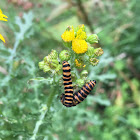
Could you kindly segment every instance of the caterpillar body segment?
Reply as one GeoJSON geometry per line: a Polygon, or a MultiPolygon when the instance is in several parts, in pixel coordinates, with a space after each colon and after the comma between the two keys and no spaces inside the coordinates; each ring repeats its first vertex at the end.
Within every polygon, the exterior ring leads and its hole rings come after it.
{"type": "Polygon", "coordinates": [[[64,86],[65,94],[62,94],[60,98],[63,105],[65,105],[67,107],[72,107],[73,105],[73,87],[71,77],[71,70],[70,65],[67,61],[63,61],[63,65],[62,63],[63,67],[63,82],[64,86]]]}
{"type": "Polygon", "coordinates": [[[66,94],[62,94],[60,98],[61,99],[61,103],[65,106],[68,107],[72,107],[77,105],[74,100],[73,97],[69,100],[73,99],[72,100],[72,104],[68,102],[69,99],[64,95],[66,94]]]}
{"type": "Polygon", "coordinates": [[[94,87],[96,83],[96,81],[94,80],[92,81],[91,81],[87,83],[78,91],[74,93],[74,101],[76,104],[76,105],[83,101],[89,94],[92,90],[94,87]]]}

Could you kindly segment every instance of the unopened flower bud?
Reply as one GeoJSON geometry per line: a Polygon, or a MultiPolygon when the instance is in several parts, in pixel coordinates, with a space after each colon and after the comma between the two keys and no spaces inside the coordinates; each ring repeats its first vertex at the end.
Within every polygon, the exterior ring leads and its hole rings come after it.
{"type": "Polygon", "coordinates": [[[90,61],[90,63],[94,66],[96,66],[99,62],[99,60],[95,58],[91,58],[90,61]]]}
{"type": "Polygon", "coordinates": [[[98,43],[98,36],[95,34],[91,34],[93,35],[88,36],[86,40],[88,42],[91,44],[96,43],[98,43]]]}
{"type": "Polygon", "coordinates": [[[56,69],[56,71],[59,75],[62,74],[62,65],[58,65],[56,69]]]}
{"type": "Polygon", "coordinates": [[[52,50],[50,54],[49,55],[44,57],[44,62],[48,63],[52,61],[53,60],[58,58],[58,54],[56,50],[52,50]]]}
{"type": "Polygon", "coordinates": [[[60,52],[59,57],[61,60],[61,61],[65,61],[63,60],[68,61],[70,58],[70,54],[68,50],[64,50],[60,52]]]}
{"type": "Polygon", "coordinates": [[[42,61],[38,63],[40,69],[43,69],[44,67],[44,61],[42,61]]]}
{"type": "Polygon", "coordinates": [[[51,60],[51,58],[49,54],[48,56],[46,56],[44,57],[44,61],[45,63],[49,63],[51,60]]]}
{"type": "Polygon", "coordinates": [[[87,77],[88,75],[88,71],[86,70],[84,70],[80,73],[81,77],[87,77]]]}
{"type": "Polygon", "coordinates": [[[102,48],[98,48],[94,50],[95,57],[96,56],[100,56],[104,53],[102,48]]]}
{"type": "Polygon", "coordinates": [[[58,58],[58,54],[56,50],[52,50],[50,54],[51,59],[57,59],[58,58]]]}
{"type": "Polygon", "coordinates": [[[84,84],[84,80],[82,79],[77,79],[76,81],[76,85],[79,85],[77,86],[82,87],[84,84]]]}
{"type": "Polygon", "coordinates": [[[51,63],[57,64],[58,66],[59,62],[57,59],[53,59],[55,60],[51,60],[51,63]]]}
{"type": "Polygon", "coordinates": [[[49,62],[49,66],[53,69],[57,69],[56,68],[59,64],[58,60],[52,60],[49,62]]]}
{"type": "Polygon", "coordinates": [[[51,70],[49,66],[47,65],[45,65],[43,69],[44,72],[47,72],[51,70]]]}
{"type": "Polygon", "coordinates": [[[88,49],[86,53],[88,56],[92,56],[94,53],[94,48],[89,46],[88,45],[88,49]]]}

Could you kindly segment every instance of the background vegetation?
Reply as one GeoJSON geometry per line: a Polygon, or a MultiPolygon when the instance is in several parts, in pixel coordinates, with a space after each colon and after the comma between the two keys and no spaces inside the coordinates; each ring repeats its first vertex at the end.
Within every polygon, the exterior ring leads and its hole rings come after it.
{"type": "Polygon", "coordinates": [[[140,67],[139,63],[140,61],[140,18],[139,14],[140,4],[138,0],[117,0],[113,1],[109,0],[59,0],[55,1],[51,0],[8,0],[0,1],[0,9],[2,9],[3,13],[8,16],[8,22],[0,22],[0,32],[6,40],[6,44],[3,44],[0,40],[0,139],[5,140],[88,140],[140,140],[140,67]],[[95,67],[89,67],[89,79],[97,81],[96,87],[84,102],[73,108],[66,108],[61,104],[58,96],[63,92],[63,87],[52,83],[49,79],[50,75],[44,73],[38,68],[38,64],[44,57],[50,53],[52,49],[56,49],[59,52],[64,49],[65,49],[61,39],[61,35],[69,24],[76,26],[80,24],[84,24],[88,27],[89,33],[97,33],[100,40],[99,46],[103,47],[104,54],[100,59],[100,63],[95,67]],[[57,91],[50,108],[48,111],[46,105],[49,95],[57,91]],[[31,81],[30,79],[37,77],[46,77],[48,80],[40,81],[31,81]]]}

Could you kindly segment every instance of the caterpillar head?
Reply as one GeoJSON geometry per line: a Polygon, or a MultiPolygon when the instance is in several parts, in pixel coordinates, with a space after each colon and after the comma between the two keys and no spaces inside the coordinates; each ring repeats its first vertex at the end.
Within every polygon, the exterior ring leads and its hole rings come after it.
{"type": "Polygon", "coordinates": [[[67,61],[63,61],[62,64],[68,63],[67,62],[67,61]]]}

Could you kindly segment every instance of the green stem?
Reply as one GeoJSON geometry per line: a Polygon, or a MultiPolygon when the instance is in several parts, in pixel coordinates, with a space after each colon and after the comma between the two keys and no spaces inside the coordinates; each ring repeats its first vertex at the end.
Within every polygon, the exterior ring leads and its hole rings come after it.
{"type": "Polygon", "coordinates": [[[54,97],[56,93],[56,90],[57,86],[55,80],[55,75],[54,73],[53,80],[53,85],[51,87],[51,93],[48,98],[47,103],[47,105],[48,111],[52,103],[54,97]]]}
{"type": "Polygon", "coordinates": [[[20,43],[19,39],[18,41],[17,39],[14,45],[14,48],[12,49],[11,54],[8,59],[7,61],[9,64],[9,74],[13,73],[12,72],[13,66],[13,60],[16,55],[16,52],[18,47],[20,43]]]}
{"type": "Polygon", "coordinates": [[[48,98],[47,103],[47,105],[48,109],[49,109],[51,105],[56,92],[56,88],[57,87],[53,86],[52,91],[48,98]]]}
{"type": "Polygon", "coordinates": [[[36,136],[38,132],[41,125],[42,124],[48,109],[46,105],[42,105],[41,114],[38,121],[37,122],[34,129],[33,134],[33,136],[29,139],[32,140],[36,140],[36,136]]]}
{"type": "Polygon", "coordinates": [[[72,49],[70,49],[70,55],[71,55],[70,59],[71,69],[74,65],[74,63],[73,63],[75,59],[75,55],[72,49]]]}

